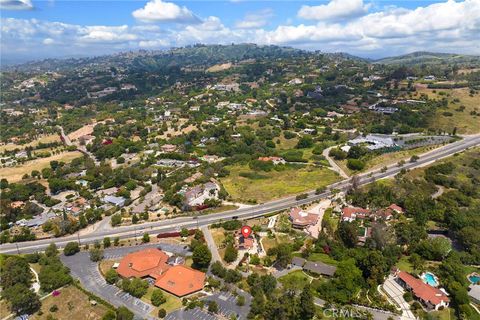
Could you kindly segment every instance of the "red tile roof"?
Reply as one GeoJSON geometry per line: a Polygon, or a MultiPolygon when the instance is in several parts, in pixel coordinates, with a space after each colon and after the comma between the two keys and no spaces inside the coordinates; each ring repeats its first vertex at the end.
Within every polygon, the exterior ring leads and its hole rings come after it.
{"type": "Polygon", "coordinates": [[[171,267],[167,263],[169,257],[161,250],[154,248],[150,248],[128,254],[121,260],[117,271],[119,275],[125,278],[137,277],[140,278],[150,276],[156,279],[171,267]]]}
{"type": "Polygon", "coordinates": [[[388,208],[398,212],[401,213],[405,212],[404,211],[403,208],[395,204],[391,204],[388,208]]]}
{"type": "Polygon", "coordinates": [[[368,215],[370,214],[370,210],[356,207],[346,207],[342,209],[342,219],[350,219],[354,217],[352,216],[356,216],[356,218],[363,219],[368,215]]]}
{"type": "Polygon", "coordinates": [[[434,305],[439,305],[442,301],[448,303],[449,299],[444,292],[423,282],[423,281],[415,277],[404,271],[400,271],[397,276],[408,285],[407,286],[411,288],[415,296],[423,300],[424,301],[429,302],[434,305]]]}
{"type": "Polygon", "coordinates": [[[289,216],[291,221],[292,221],[292,224],[300,226],[307,226],[316,224],[318,220],[319,216],[319,215],[313,213],[309,213],[304,211],[300,208],[293,208],[290,212],[289,216]]]}
{"type": "Polygon", "coordinates": [[[203,288],[205,280],[205,273],[180,265],[171,266],[167,263],[169,258],[167,254],[160,250],[155,248],[148,248],[127,255],[121,260],[117,269],[118,274],[125,278],[137,277],[138,278],[143,278],[148,276],[156,279],[155,285],[166,291],[180,297],[200,290],[203,288]]]}
{"type": "Polygon", "coordinates": [[[155,282],[155,286],[156,286],[179,297],[181,297],[198,291],[202,289],[204,285],[206,275],[202,272],[186,267],[182,265],[178,265],[170,268],[155,282]]]}

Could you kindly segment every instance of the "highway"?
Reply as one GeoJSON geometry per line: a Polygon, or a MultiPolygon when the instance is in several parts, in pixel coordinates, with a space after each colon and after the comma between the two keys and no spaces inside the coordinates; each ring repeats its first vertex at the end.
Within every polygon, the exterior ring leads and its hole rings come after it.
{"type": "MultiPolygon", "coordinates": [[[[0,253],[27,253],[44,250],[52,241],[59,247],[64,247],[67,242],[80,240],[81,245],[101,240],[105,237],[118,237],[122,238],[141,237],[143,233],[155,234],[180,230],[182,228],[196,228],[231,219],[249,219],[288,209],[297,206],[310,203],[331,196],[331,189],[345,190],[351,187],[351,179],[346,179],[329,185],[326,191],[318,195],[313,191],[308,192],[308,198],[297,201],[295,196],[287,197],[246,208],[237,209],[214,214],[193,216],[187,216],[153,222],[114,228],[101,228],[89,234],[80,237],[76,234],[59,238],[47,239],[25,242],[4,244],[0,246],[0,253]]],[[[420,155],[416,162],[408,162],[400,167],[396,164],[389,166],[386,171],[377,170],[358,175],[358,185],[366,185],[376,180],[394,176],[403,169],[410,169],[425,166],[436,161],[480,144],[480,135],[464,136],[464,139],[454,142],[420,155]]]]}

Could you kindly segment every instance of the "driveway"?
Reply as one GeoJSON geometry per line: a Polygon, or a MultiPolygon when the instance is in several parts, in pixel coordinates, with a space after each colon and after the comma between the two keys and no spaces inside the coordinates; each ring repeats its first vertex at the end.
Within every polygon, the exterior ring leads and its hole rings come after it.
{"type": "Polygon", "coordinates": [[[386,280],[382,287],[390,299],[394,300],[395,303],[400,307],[402,311],[402,315],[401,319],[404,320],[412,319],[412,320],[416,318],[410,309],[410,305],[407,303],[403,297],[405,290],[397,283],[392,275],[389,275],[386,280]]]}
{"type": "Polygon", "coordinates": [[[201,229],[208,247],[212,254],[212,263],[216,261],[220,261],[223,265],[223,262],[220,256],[217,245],[214,241],[213,237],[210,230],[207,226],[202,226],[201,229]]]}

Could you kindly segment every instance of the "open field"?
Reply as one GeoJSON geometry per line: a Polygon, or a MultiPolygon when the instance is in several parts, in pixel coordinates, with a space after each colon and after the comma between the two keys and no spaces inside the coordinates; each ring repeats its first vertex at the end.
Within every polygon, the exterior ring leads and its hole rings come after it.
{"type": "Polygon", "coordinates": [[[272,238],[268,237],[263,237],[261,240],[263,246],[266,252],[267,250],[271,248],[275,247],[282,243],[291,243],[294,241],[286,234],[281,234],[275,233],[272,238]]]}
{"type": "Polygon", "coordinates": [[[96,124],[88,124],[90,125],[86,125],[79,129],[70,133],[67,135],[72,141],[77,139],[82,136],[87,135],[89,135],[93,133],[94,128],[96,124]]]}
{"type": "Polygon", "coordinates": [[[247,202],[254,200],[258,202],[263,202],[289,195],[295,194],[325,186],[339,180],[339,176],[335,173],[328,169],[309,166],[298,168],[289,168],[279,171],[273,170],[269,172],[262,172],[257,174],[250,169],[247,165],[237,165],[226,168],[231,171],[229,176],[220,180],[227,191],[235,201],[247,202]],[[242,173],[251,174],[251,177],[247,178],[240,175],[242,173]]]}
{"type": "Polygon", "coordinates": [[[226,70],[231,68],[232,67],[232,63],[226,63],[222,64],[217,64],[210,67],[205,71],[209,72],[217,72],[226,70]]]}
{"type": "Polygon", "coordinates": [[[27,144],[22,145],[16,144],[11,144],[0,145],[0,153],[4,153],[2,152],[7,151],[18,149],[23,149],[27,147],[34,147],[38,145],[40,143],[44,143],[61,142],[60,137],[56,134],[52,134],[50,135],[46,135],[35,140],[27,144]]]}
{"type": "Polygon", "coordinates": [[[82,153],[75,151],[70,152],[66,152],[48,157],[44,158],[40,158],[30,161],[26,162],[22,165],[11,167],[0,168],[0,177],[6,179],[10,182],[16,182],[20,181],[25,174],[30,174],[34,170],[42,171],[42,169],[50,166],[50,161],[56,160],[57,161],[61,161],[66,163],[70,162],[74,159],[82,156],[82,153]]]}
{"type": "Polygon", "coordinates": [[[475,116],[470,114],[473,110],[480,114],[480,96],[477,94],[472,97],[469,94],[469,88],[447,89],[438,89],[418,88],[416,98],[417,98],[423,93],[434,99],[441,99],[445,97],[448,99],[448,107],[445,109],[439,109],[436,114],[436,116],[431,119],[430,127],[438,130],[442,130],[448,132],[452,131],[454,127],[457,127],[457,133],[462,134],[472,134],[480,132],[480,115],[475,116]],[[460,105],[465,107],[464,111],[459,111],[460,105]],[[446,112],[452,113],[452,117],[444,113],[446,112]],[[453,102],[454,99],[458,99],[459,102],[453,102]],[[441,94],[443,91],[445,94],[441,94]]]}
{"type": "Polygon", "coordinates": [[[41,315],[35,314],[29,318],[34,320],[47,319],[49,315],[56,319],[83,320],[88,319],[86,320],[102,319],[103,315],[109,310],[98,302],[96,306],[91,305],[90,300],[83,292],[73,286],[69,286],[59,290],[61,294],[58,297],[50,296],[43,300],[41,310],[44,313],[41,315]],[[59,308],[56,312],[50,312],[50,308],[55,305],[59,308]]]}

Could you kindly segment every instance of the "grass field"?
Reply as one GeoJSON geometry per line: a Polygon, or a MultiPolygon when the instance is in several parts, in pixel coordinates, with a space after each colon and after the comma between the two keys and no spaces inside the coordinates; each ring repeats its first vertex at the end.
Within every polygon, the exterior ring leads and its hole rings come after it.
{"type": "Polygon", "coordinates": [[[5,178],[10,182],[17,182],[21,180],[24,174],[30,174],[34,170],[40,171],[44,168],[50,167],[50,161],[56,160],[57,161],[61,161],[66,163],[70,162],[74,159],[82,156],[82,153],[75,151],[70,152],[66,152],[48,157],[44,158],[40,158],[30,161],[26,162],[19,166],[11,167],[0,168],[0,177],[5,178]]]}
{"type": "Polygon", "coordinates": [[[246,202],[254,200],[260,203],[270,200],[311,190],[328,185],[339,180],[338,174],[328,169],[313,167],[292,168],[281,171],[262,172],[256,175],[247,165],[237,165],[226,168],[231,171],[229,176],[220,180],[227,191],[235,201],[246,202]],[[252,174],[251,178],[242,177],[239,173],[245,173],[252,174]]]}
{"type": "Polygon", "coordinates": [[[2,153],[5,151],[13,150],[18,148],[19,149],[23,149],[30,146],[33,147],[37,146],[40,143],[44,143],[61,142],[60,137],[56,134],[52,134],[50,135],[46,135],[42,137],[27,144],[22,145],[14,144],[10,144],[0,145],[0,153],[2,153]]]}
{"type": "Polygon", "coordinates": [[[285,234],[279,234],[275,233],[273,238],[267,237],[263,237],[261,240],[263,246],[265,251],[268,251],[268,249],[275,247],[282,243],[290,243],[294,242],[292,238],[285,234]]]}
{"type": "Polygon", "coordinates": [[[291,272],[286,275],[279,278],[278,280],[286,289],[301,290],[303,289],[305,285],[311,282],[311,278],[302,271],[301,270],[297,270],[292,272],[291,272]]]}
{"type": "Polygon", "coordinates": [[[448,89],[438,89],[418,88],[416,99],[423,93],[434,99],[441,99],[446,96],[449,100],[447,109],[439,109],[436,114],[436,115],[431,121],[429,126],[434,129],[441,130],[448,132],[452,131],[454,127],[457,127],[457,133],[462,134],[469,134],[480,133],[480,115],[474,116],[469,113],[473,111],[480,113],[480,97],[478,94],[471,97],[468,88],[448,89]],[[453,116],[447,116],[442,113],[449,112],[453,114],[453,116]],[[466,108],[462,111],[457,111],[461,105],[466,108]],[[457,99],[460,101],[455,103],[454,104],[453,99],[457,99]],[[445,92],[447,95],[440,95],[441,92],[445,92]]]}
{"type": "Polygon", "coordinates": [[[397,261],[396,267],[402,271],[409,272],[409,273],[413,272],[413,268],[412,264],[408,261],[408,257],[406,256],[402,256],[398,262],[397,261]]]}
{"type": "Polygon", "coordinates": [[[91,305],[90,300],[83,292],[72,286],[60,289],[60,295],[56,297],[50,296],[43,300],[41,310],[44,313],[41,315],[35,314],[29,318],[35,320],[46,319],[50,315],[57,319],[82,320],[90,320],[101,319],[108,309],[104,306],[98,303],[96,306],[91,305]],[[55,304],[59,309],[55,312],[50,312],[50,308],[55,304]]]}

